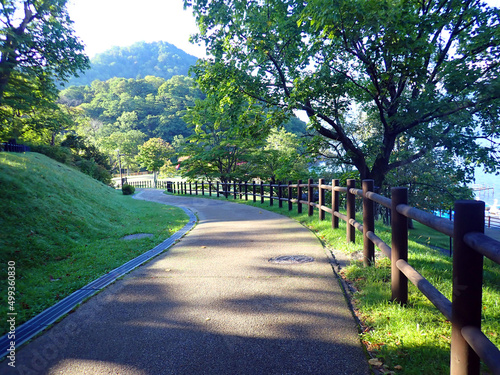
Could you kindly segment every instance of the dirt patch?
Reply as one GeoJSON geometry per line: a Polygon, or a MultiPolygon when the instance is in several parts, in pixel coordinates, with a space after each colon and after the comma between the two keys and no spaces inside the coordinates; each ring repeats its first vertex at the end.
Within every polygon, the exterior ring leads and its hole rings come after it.
{"type": "Polygon", "coordinates": [[[120,239],[123,240],[131,240],[143,238],[149,237],[153,237],[154,236],[153,234],[145,233],[141,233],[137,234],[134,234],[125,236],[120,239]]]}

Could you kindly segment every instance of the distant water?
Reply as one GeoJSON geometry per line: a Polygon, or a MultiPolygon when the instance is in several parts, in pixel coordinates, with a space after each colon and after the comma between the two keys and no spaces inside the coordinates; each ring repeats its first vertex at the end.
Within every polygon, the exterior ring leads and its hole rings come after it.
{"type": "Polygon", "coordinates": [[[484,201],[488,205],[493,205],[494,199],[498,199],[500,202],[500,175],[496,175],[488,174],[484,173],[481,169],[477,168],[475,174],[476,178],[475,185],[480,185],[485,187],[492,188],[487,190],[480,191],[476,191],[476,197],[480,200],[484,201]]]}

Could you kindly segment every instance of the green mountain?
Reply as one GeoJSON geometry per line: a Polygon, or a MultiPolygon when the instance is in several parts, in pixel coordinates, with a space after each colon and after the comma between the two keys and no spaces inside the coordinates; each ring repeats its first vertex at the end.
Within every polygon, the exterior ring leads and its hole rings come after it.
{"type": "Polygon", "coordinates": [[[84,85],[89,85],[95,80],[105,81],[114,77],[133,78],[142,78],[149,75],[169,79],[176,75],[187,75],[190,66],[195,64],[198,59],[194,56],[190,55],[171,44],[166,42],[155,42],[149,43],[143,42],[139,42],[127,47],[114,47],[107,51],[96,55],[91,61],[91,68],[79,77],[75,77],[65,84],[65,87],[84,85]]]}

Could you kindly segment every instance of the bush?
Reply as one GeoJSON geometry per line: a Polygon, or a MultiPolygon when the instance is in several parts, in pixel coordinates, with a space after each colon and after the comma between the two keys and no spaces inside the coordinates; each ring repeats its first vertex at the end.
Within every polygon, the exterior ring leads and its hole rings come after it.
{"type": "Polygon", "coordinates": [[[42,145],[30,145],[31,151],[46,155],[47,156],[64,164],[69,165],[74,165],[74,158],[72,153],[70,149],[65,147],[54,146],[42,145]]]}
{"type": "Polygon", "coordinates": [[[122,187],[122,191],[123,195],[130,195],[134,194],[135,190],[135,187],[131,185],[127,184],[124,184],[122,187]]]}
{"type": "MultiPolygon", "coordinates": [[[[35,145],[30,145],[31,151],[40,153],[45,155],[64,164],[77,168],[82,172],[90,176],[95,179],[100,181],[107,185],[110,185],[112,181],[112,177],[110,172],[107,167],[108,167],[107,162],[103,164],[99,164],[94,157],[86,155],[83,157],[76,152],[72,152],[70,148],[61,146],[35,145]]],[[[103,159],[102,155],[95,153],[99,159],[103,159]]]]}
{"type": "Polygon", "coordinates": [[[75,163],[80,170],[81,171],[95,179],[100,181],[108,185],[111,184],[112,179],[111,173],[103,167],[104,166],[97,164],[93,159],[89,160],[83,159],[75,163]]]}

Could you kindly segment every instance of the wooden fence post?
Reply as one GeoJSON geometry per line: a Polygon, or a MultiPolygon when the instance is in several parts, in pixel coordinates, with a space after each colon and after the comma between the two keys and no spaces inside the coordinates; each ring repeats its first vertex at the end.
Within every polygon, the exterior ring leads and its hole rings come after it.
{"type": "Polygon", "coordinates": [[[292,198],[292,187],[290,186],[292,182],[290,181],[288,181],[287,193],[288,203],[288,210],[291,211],[293,206],[293,204],[291,200],[292,198]]]}
{"type": "Polygon", "coordinates": [[[312,216],[313,214],[313,207],[311,204],[312,201],[313,203],[313,187],[310,185],[313,184],[313,179],[308,179],[308,188],[307,186],[308,192],[308,216],[312,216]]]}
{"type": "Polygon", "coordinates": [[[483,256],[468,246],[464,241],[465,234],[471,232],[484,233],[484,223],[485,203],[480,201],[456,201],[455,206],[453,265],[452,322],[450,374],[455,375],[480,375],[480,360],[478,356],[461,335],[461,329],[466,326],[481,328],[482,294],[483,268],[483,256]]]}
{"type": "Polygon", "coordinates": [[[273,206],[274,202],[273,197],[273,180],[271,180],[269,184],[270,188],[270,206],[273,206]]]}
{"type": "Polygon", "coordinates": [[[300,203],[300,202],[302,198],[302,188],[300,185],[302,184],[302,180],[298,180],[297,197],[297,213],[300,214],[302,213],[302,203],[300,203]]]}
{"type": "Polygon", "coordinates": [[[202,196],[204,196],[204,181],[202,181],[201,184],[202,196]]]}
{"type": "Polygon", "coordinates": [[[189,182],[189,195],[192,195],[192,182],[189,182]]]}
{"type": "Polygon", "coordinates": [[[233,197],[235,201],[237,198],[237,185],[236,181],[233,181],[233,197]]]}
{"type": "Polygon", "coordinates": [[[324,205],[325,197],[325,192],[323,188],[321,187],[324,183],[324,179],[319,179],[318,183],[319,205],[319,220],[321,221],[325,219],[325,211],[323,211],[322,206],[324,205]]]}
{"type": "Polygon", "coordinates": [[[260,188],[261,204],[265,203],[264,202],[264,192],[263,181],[261,181],[260,184],[260,188]]]}
{"type": "Polygon", "coordinates": [[[399,259],[406,261],[408,260],[408,218],[405,216],[397,212],[397,206],[401,204],[408,204],[408,188],[395,187],[397,188],[392,188],[391,195],[391,219],[392,239],[391,262],[391,281],[392,301],[396,301],[403,305],[407,303],[408,297],[408,281],[406,276],[398,269],[396,264],[399,259]]]}
{"type": "Polygon", "coordinates": [[[281,208],[283,207],[282,198],[282,186],[279,180],[278,183],[278,204],[279,208],[281,208]]]}
{"type": "Polygon", "coordinates": [[[339,219],[334,213],[339,211],[339,192],[334,190],[334,188],[339,186],[339,179],[333,179],[332,182],[332,228],[335,229],[339,228],[339,219]]]}
{"type": "Polygon", "coordinates": [[[246,201],[248,201],[248,182],[246,181],[244,186],[245,200],[246,201]]]}
{"type": "Polygon", "coordinates": [[[346,200],[347,206],[346,205],[347,211],[347,217],[348,221],[346,224],[346,241],[349,242],[355,243],[355,227],[350,223],[350,219],[355,220],[355,195],[350,192],[350,188],[355,188],[356,182],[354,179],[347,179],[347,196],[346,200]]]}
{"type": "Polygon", "coordinates": [[[363,258],[363,262],[365,267],[373,265],[375,261],[375,255],[374,244],[367,236],[367,232],[374,232],[375,227],[374,206],[374,202],[366,196],[368,192],[372,192],[374,188],[374,180],[369,179],[369,180],[362,180],[363,198],[363,258]]]}
{"type": "Polygon", "coordinates": [[[256,186],[255,181],[252,181],[252,189],[253,201],[255,204],[256,200],[256,186]]]}
{"type": "Polygon", "coordinates": [[[216,196],[217,198],[220,197],[220,188],[219,184],[220,184],[218,180],[216,183],[216,196]]]}
{"type": "Polygon", "coordinates": [[[195,195],[198,195],[198,181],[195,181],[195,195]]]}

